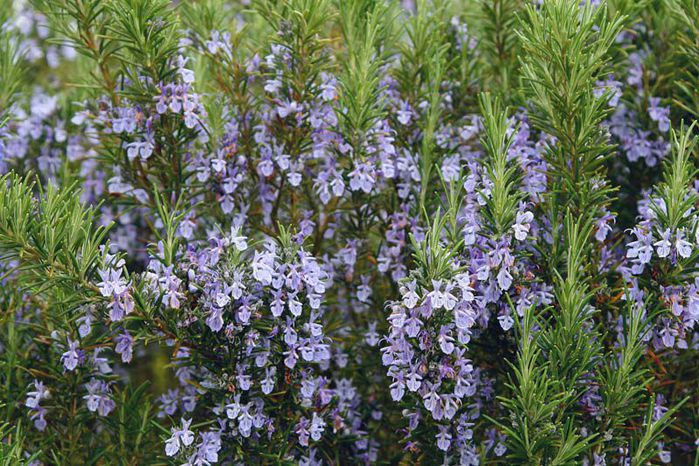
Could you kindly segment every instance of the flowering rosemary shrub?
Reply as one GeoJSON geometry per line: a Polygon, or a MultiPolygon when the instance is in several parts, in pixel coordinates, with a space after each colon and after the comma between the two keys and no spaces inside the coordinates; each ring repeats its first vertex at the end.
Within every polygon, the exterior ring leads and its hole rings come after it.
{"type": "Polygon", "coordinates": [[[699,126],[699,1],[695,0],[195,0],[0,0],[0,465],[431,464],[595,465],[699,464],[699,126]]]}

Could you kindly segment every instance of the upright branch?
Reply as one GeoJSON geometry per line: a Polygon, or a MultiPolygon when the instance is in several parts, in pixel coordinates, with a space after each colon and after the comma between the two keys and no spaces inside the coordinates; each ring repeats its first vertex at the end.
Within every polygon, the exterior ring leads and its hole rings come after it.
{"type": "Polygon", "coordinates": [[[481,54],[483,74],[483,87],[509,102],[516,101],[519,72],[519,39],[516,33],[519,19],[519,14],[523,12],[525,2],[521,0],[477,0],[478,8],[474,16],[474,26],[479,29],[481,39],[478,47],[481,54]]]}
{"type": "Polygon", "coordinates": [[[361,0],[353,2],[338,1],[338,8],[342,38],[347,50],[339,76],[339,98],[337,106],[340,117],[340,128],[355,152],[361,154],[369,132],[385,114],[385,107],[381,93],[382,72],[393,52],[392,44],[396,34],[395,22],[397,13],[393,3],[371,0],[361,0]]]}
{"type": "Polygon", "coordinates": [[[16,261],[16,270],[21,273],[23,285],[39,294],[47,293],[52,296],[59,296],[64,304],[78,305],[95,301],[98,297],[98,290],[92,281],[99,267],[104,266],[105,239],[108,228],[100,227],[95,228],[95,209],[87,207],[80,202],[77,188],[60,189],[50,184],[45,188],[38,188],[32,181],[21,179],[12,173],[0,178],[0,259],[16,261]],[[39,190],[35,197],[35,189],[39,190]]]}
{"type": "Polygon", "coordinates": [[[37,5],[52,19],[52,23],[67,42],[79,53],[91,59],[95,63],[95,68],[92,73],[92,86],[108,94],[114,103],[118,103],[119,99],[116,89],[118,78],[115,60],[115,55],[120,47],[109,32],[112,23],[110,11],[110,3],[99,0],[37,0],[37,5]]]}
{"type": "Polygon", "coordinates": [[[672,0],[667,2],[671,15],[677,22],[678,27],[673,32],[674,43],[672,64],[677,67],[673,88],[674,100],[677,106],[693,118],[699,117],[699,96],[696,91],[699,86],[699,23],[697,19],[699,15],[699,3],[694,0],[672,0]]]}
{"type": "Polygon", "coordinates": [[[544,2],[541,6],[527,5],[527,20],[518,32],[523,49],[522,72],[526,95],[530,99],[532,110],[530,117],[536,128],[556,138],[546,149],[546,160],[550,167],[551,203],[569,207],[575,216],[585,212],[598,213],[609,200],[611,189],[605,179],[605,162],[613,153],[606,130],[600,125],[609,114],[608,92],[599,98],[594,96],[595,83],[607,74],[608,52],[623,24],[621,17],[609,18],[605,3],[597,7],[588,1],[582,6],[575,0],[553,0],[544,2]]]}
{"type": "Polygon", "coordinates": [[[420,123],[421,137],[415,149],[417,154],[420,182],[418,197],[419,213],[428,207],[428,195],[434,194],[430,188],[433,184],[436,164],[440,161],[443,151],[436,143],[436,134],[445,114],[443,85],[448,70],[454,64],[450,62],[448,52],[450,48],[445,27],[446,20],[446,2],[421,0],[417,2],[415,15],[407,21],[405,29],[406,39],[401,45],[401,66],[395,72],[399,88],[404,92],[412,108],[422,108],[420,123]]]}
{"type": "Polygon", "coordinates": [[[555,292],[557,304],[551,311],[551,317],[536,318],[532,307],[525,310],[518,337],[519,349],[513,367],[513,378],[508,385],[512,395],[499,398],[508,412],[508,419],[514,419],[513,424],[503,419],[499,422],[501,429],[508,435],[509,458],[519,464],[576,464],[597,435],[583,435],[576,403],[584,391],[599,356],[599,346],[596,335],[590,326],[592,316],[588,304],[590,296],[584,279],[581,274],[591,228],[590,221],[576,221],[568,212],[565,223],[565,234],[568,241],[565,273],[558,276],[555,292]]]}
{"type": "Polygon", "coordinates": [[[18,48],[16,40],[9,32],[0,32],[0,130],[9,116],[7,113],[14,103],[22,88],[22,82],[24,66],[21,60],[22,55],[18,48]]]}
{"type": "Polygon", "coordinates": [[[518,189],[521,176],[514,161],[510,159],[509,154],[516,132],[516,128],[512,128],[508,120],[508,108],[503,109],[498,98],[492,98],[489,93],[480,94],[480,104],[484,130],[481,142],[487,157],[485,163],[487,174],[492,183],[484,212],[496,236],[501,236],[509,232],[515,222],[519,204],[525,194],[518,189]]]}

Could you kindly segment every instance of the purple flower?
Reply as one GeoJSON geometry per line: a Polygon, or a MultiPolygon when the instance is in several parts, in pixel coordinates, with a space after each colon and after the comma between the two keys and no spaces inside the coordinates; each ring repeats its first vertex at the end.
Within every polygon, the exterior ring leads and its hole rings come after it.
{"type": "Polygon", "coordinates": [[[671,251],[671,246],[670,237],[671,233],[669,229],[664,230],[666,231],[661,232],[661,239],[653,244],[657,251],[657,253],[660,258],[664,258],[670,255],[671,251]]]}
{"type": "Polygon", "coordinates": [[[403,379],[403,371],[393,372],[389,369],[388,375],[392,377],[393,381],[390,386],[390,393],[394,401],[400,401],[403,397],[405,393],[405,383],[403,379]]]}
{"type": "Polygon", "coordinates": [[[27,399],[24,405],[32,409],[36,409],[39,405],[41,401],[50,397],[50,393],[43,383],[37,380],[33,381],[34,386],[34,390],[27,392],[27,399]]]}
{"type": "Polygon", "coordinates": [[[368,302],[369,298],[372,293],[372,289],[369,284],[370,277],[366,276],[361,276],[361,284],[357,290],[357,297],[360,301],[364,303],[368,302]]]}
{"type": "Polygon", "coordinates": [[[205,432],[200,432],[200,441],[197,445],[197,450],[189,459],[189,464],[194,465],[209,465],[219,461],[218,453],[221,448],[221,436],[219,432],[215,431],[207,431],[205,432]]]}
{"type": "Polygon", "coordinates": [[[313,415],[309,432],[310,432],[311,438],[315,441],[319,441],[324,431],[326,424],[324,420],[314,412],[313,415]]]}
{"type": "Polygon", "coordinates": [[[448,432],[448,427],[444,426],[439,426],[439,432],[436,437],[437,439],[437,445],[440,450],[444,451],[448,451],[451,444],[452,435],[448,432]]]}
{"type": "Polygon", "coordinates": [[[110,319],[115,322],[122,320],[124,316],[132,312],[134,308],[134,303],[127,282],[122,276],[123,261],[119,261],[116,265],[116,269],[111,267],[99,270],[98,272],[102,280],[98,285],[101,295],[110,298],[112,302],[110,312],[110,319]]]}
{"type": "Polygon", "coordinates": [[[401,287],[402,301],[405,306],[409,309],[414,308],[417,304],[419,300],[419,296],[416,292],[417,283],[414,281],[408,283],[401,287]]]}
{"type": "Polygon", "coordinates": [[[154,146],[151,141],[137,141],[133,142],[124,144],[127,151],[127,155],[128,159],[132,161],[138,158],[141,162],[145,162],[149,159],[153,152],[154,146]]]}
{"type": "Polygon", "coordinates": [[[370,322],[367,332],[365,334],[365,340],[368,345],[373,347],[377,345],[379,341],[380,336],[376,330],[377,322],[370,322]]]}
{"type": "Polygon", "coordinates": [[[206,44],[208,51],[213,54],[217,54],[219,50],[223,50],[230,54],[230,33],[226,32],[222,33],[218,31],[211,31],[211,38],[206,44]]]}
{"type": "Polygon", "coordinates": [[[299,113],[303,111],[303,105],[302,105],[295,101],[285,101],[280,103],[277,107],[277,112],[280,118],[285,118],[290,115],[299,113]]]}
{"type": "Polygon", "coordinates": [[[606,93],[608,93],[609,97],[608,105],[611,107],[617,107],[620,99],[622,95],[622,83],[613,79],[609,79],[605,81],[596,81],[596,87],[593,92],[594,96],[599,99],[606,93]]]}
{"type": "Polygon", "coordinates": [[[78,330],[80,337],[84,338],[88,336],[91,332],[92,326],[91,328],[92,321],[94,317],[92,313],[92,310],[88,309],[85,313],[85,315],[77,319],[76,323],[80,323],[78,330]]]}
{"type": "Polygon", "coordinates": [[[78,341],[73,341],[69,338],[67,338],[68,350],[63,353],[61,357],[61,361],[67,371],[71,371],[75,369],[81,362],[83,358],[82,353],[78,348],[78,341]]]}
{"type": "Polygon", "coordinates": [[[299,443],[303,446],[308,446],[309,444],[310,433],[309,429],[310,423],[306,417],[302,417],[296,425],[294,431],[299,439],[299,443]]]}
{"type": "Polygon", "coordinates": [[[239,234],[240,228],[236,226],[232,226],[230,232],[229,242],[233,246],[239,251],[245,251],[248,247],[247,241],[247,237],[239,234]]]}
{"type": "Polygon", "coordinates": [[[128,363],[132,360],[133,348],[133,338],[128,331],[124,328],[123,332],[115,337],[116,346],[115,347],[115,352],[121,355],[122,362],[128,363]]]}
{"type": "Polygon", "coordinates": [[[628,244],[626,256],[628,258],[637,259],[642,264],[649,264],[652,257],[653,251],[652,235],[648,232],[636,226],[631,232],[638,238],[628,244]]]}
{"type": "Polygon", "coordinates": [[[650,100],[650,104],[648,110],[649,115],[652,120],[658,123],[658,127],[661,132],[668,132],[670,125],[669,115],[670,111],[669,107],[659,107],[660,102],[659,98],[652,97],[650,100]]]}
{"type": "Polygon", "coordinates": [[[370,193],[376,181],[374,169],[364,162],[356,163],[354,170],[349,174],[350,178],[350,189],[353,191],[362,191],[367,194],[370,193]]]}
{"type": "Polygon", "coordinates": [[[41,381],[34,380],[34,390],[27,393],[27,399],[24,404],[30,409],[30,418],[34,421],[34,425],[36,429],[42,432],[47,428],[47,423],[45,419],[46,409],[39,405],[41,401],[50,397],[50,392],[41,381]]]}
{"type": "Polygon", "coordinates": [[[92,412],[96,412],[101,416],[106,417],[115,407],[115,402],[110,397],[111,390],[106,382],[95,378],[92,378],[85,386],[89,394],[83,397],[87,403],[88,410],[92,412]]]}
{"type": "Polygon", "coordinates": [[[321,73],[321,78],[322,82],[320,86],[321,90],[321,97],[324,101],[328,102],[333,101],[336,97],[336,93],[337,81],[335,77],[327,73],[321,73]]]}
{"type": "Polygon", "coordinates": [[[403,101],[400,106],[399,110],[396,113],[397,120],[403,125],[408,125],[412,118],[413,112],[411,107],[407,101],[403,101]]]}
{"type": "Polygon", "coordinates": [[[181,426],[179,429],[171,428],[172,436],[166,441],[165,450],[166,456],[175,456],[180,450],[180,448],[189,447],[194,441],[194,433],[189,428],[191,424],[191,419],[189,420],[182,418],[181,421],[181,426]]]}
{"type": "Polygon", "coordinates": [[[612,222],[613,223],[615,219],[614,216],[606,212],[602,217],[597,220],[595,224],[597,229],[595,235],[595,239],[600,242],[602,242],[607,238],[608,233],[612,231],[612,226],[608,223],[612,222]]]}
{"type": "Polygon", "coordinates": [[[207,317],[205,322],[210,329],[215,332],[219,332],[223,327],[224,322],[221,309],[216,307],[212,307],[208,317],[207,317]]]}
{"type": "Polygon", "coordinates": [[[503,315],[498,316],[498,320],[501,326],[501,328],[505,331],[507,331],[511,329],[514,323],[514,321],[511,315],[507,314],[503,315]]]}
{"type": "Polygon", "coordinates": [[[690,257],[692,252],[692,244],[684,239],[684,231],[678,230],[676,233],[675,249],[676,248],[678,254],[685,259],[690,257]]]}
{"type": "Polygon", "coordinates": [[[195,77],[194,72],[190,70],[185,68],[188,58],[186,58],[181,55],[179,55],[177,59],[178,74],[181,76],[183,82],[187,84],[191,84],[195,81],[195,77]]]}
{"type": "Polygon", "coordinates": [[[513,278],[509,271],[507,267],[503,265],[500,269],[497,276],[497,280],[499,288],[504,291],[507,291],[510,287],[513,281],[513,278]]]}
{"type": "Polygon", "coordinates": [[[519,211],[516,216],[516,222],[512,227],[515,233],[514,235],[517,240],[521,241],[525,240],[529,231],[531,227],[530,224],[534,217],[532,212],[526,211],[519,211]]]}
{"type": "Polygon", "coordinates": [[[272,264],[273,258],[268,254],[255,251],[252,263],[252,269],[253,277],[264,285],[270,285],[273,279],[274,271],[272,264]]]}

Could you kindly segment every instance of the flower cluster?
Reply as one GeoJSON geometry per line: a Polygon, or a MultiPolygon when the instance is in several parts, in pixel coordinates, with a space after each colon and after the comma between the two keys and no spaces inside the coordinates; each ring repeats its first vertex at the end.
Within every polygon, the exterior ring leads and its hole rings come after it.
{"type": "Polygon", "coordinates": [[[175,8],[169,0],[62,1],[12,4],[0,18],[0,368],[0,446],[18,443],[19,456],[37,464],[124,462],[198,465],[223,464],[632,464],[690,462],[696,455],[696,353],[699,349],[699,187],[696,162],[697,64],[695,9],[678,0],[657,3],[551,0],[536,3],[479,1],[465,10],[459,1],[347,2],[312,0],[185,2],[175,8]]]}

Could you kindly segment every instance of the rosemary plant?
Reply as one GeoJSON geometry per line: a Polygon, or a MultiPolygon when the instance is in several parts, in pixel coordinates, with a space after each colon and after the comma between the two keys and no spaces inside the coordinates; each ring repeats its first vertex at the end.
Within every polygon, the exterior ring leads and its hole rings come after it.
{"type": "Polygon", "coordinates": [[[0,0],[0,465],[237,465],[454,464],[591,465],[697,464],[699,440],[699,201],[697,128],[699,51],[696,1],[562,0],[108,0],[0,0]]]}

